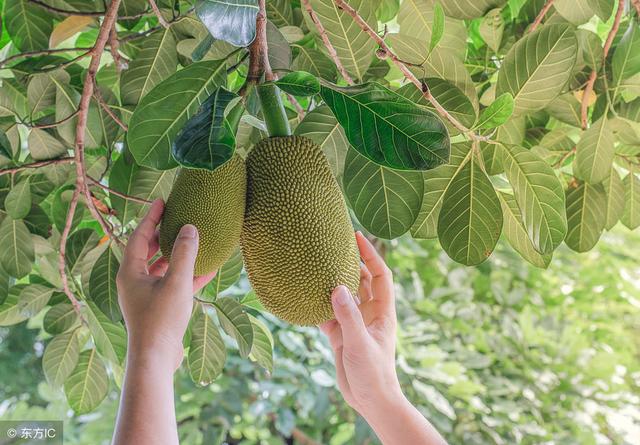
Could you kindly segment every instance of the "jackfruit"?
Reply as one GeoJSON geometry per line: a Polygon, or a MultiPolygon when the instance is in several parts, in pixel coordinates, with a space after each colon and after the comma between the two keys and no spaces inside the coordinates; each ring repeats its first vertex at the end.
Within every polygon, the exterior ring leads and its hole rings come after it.
{"type": "Polygon", "coordinates": [[[267,138],[256,145],[247,157],[247,204],[241,240],[241,246],[248,276],[256,295],[266,309],[287,322],[299,325],[316,325],[334,318],[331,302],[331,292],[338,285],[346,285],[355,296],[360,280],[359,254],[347,208],[339,186],[320,147],[307,138],[294,136],[267,138]]]}
{"type": "Polygon", "coordinates": [[[242,227],[245,205],[246,183],[246,168],[244,160],[235,154],[230,160],[213,171],[198,169],[182,169],[178,174],[166,203],[159,234],[161,252],[165,257],[170,258],[175,239],[183,225],[192,224],[199,230],[199,248],[195,264],[194,274],[198,276],[207,274],[219,268],[230,256],[239,243],[242,227]]]}

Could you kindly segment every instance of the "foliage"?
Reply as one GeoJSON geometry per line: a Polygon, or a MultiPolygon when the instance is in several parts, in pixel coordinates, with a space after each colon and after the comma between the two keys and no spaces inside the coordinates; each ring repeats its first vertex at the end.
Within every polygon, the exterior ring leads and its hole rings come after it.
{"type": "MultiPolygon", "coordinates": [[[[141,0],[103,2],[66,0],[3,0],[2,5],[0,127],[0,326],[39,322],[52,337],[44,347],[44,373],[51,384],[63,385],[68,403],[78,414],[96,409],[108,392],[107,385],[120,382],[127,341],[113,281],[124,241],[152,198],[166,198],[178,165],[215,169],[237,152],[244,156],[269,128],[288,129],[317,141],[325,152],[358,225],[379,238],[394,239],[410,232],[415,250],[437,238],[446,255],[465,265],[481,265],[467,275],[485,282],[493,263],[485,263],[503,236],[519,256],[539,267],[547,267],[562,244],[577,252],[589,251],[618,221],[631,230],[640,225],[640,51],[639,10],[611,0],[545,3],[541,0],[374,0],[267,0],[265,25],[258,0],[236,0],[231,8],[216,0],[158,0],[159,17],[141,0]],[[290,121],[276,124],[283,111],[290,121]]],[[[236,366],[246,370],[248,365],[229,358],[234,347],[266,369],[279,368],[271,353],[279,332],[297,332],[272,321],[267,327],[262,309],[251,292],[217,298],[241,276],[241,257],[236,254],[203,294],[185,342],[191,376],[198,384],[229,379],[236,366]]],[[[471,442],[484,433],[519,440],[497,421],[483,419],[478,431],[465,430],[465,419],[483,416],[473,397],[486,389],[489,365],[459,385],[453,409],[437,396],[437,384],[413,383],[414,389],[431,400],[441,400],[442,428],[471,442]]],[[[477,352],[497,347],[523,352],[508,339],[494,343],[486,338],[499,326],[535,323],[535,306],[519,319],[512,319],[512,304],[501,296],[474,303],[496,317],[456,324],[451,345],[437,343],[449,355],[456,341],[486,339],[477,352]]],[[[554,311],[541,334],[528,324],[521,335],[534,335],[550,357],[561,352],[549,337],[564,324],[554,311]]],[[[430,369],[428,346],[407,345],[406,372],[430,369]]],[[[430,298],[412,303],[416,316],[437,309],[430,298]]],[[[442,294],[442,311],[456,309],[456,292],[442,294]]],[[[433,280],[422,263],[415,271],[427,287],[433,280]]],[[[516,409],[506,403],[504,411],[513,416],[516,409]]],[[[517,360],[509,358],[509,368],[517,368],[517,360]]],[[[534,409],[526,415],[541,420],[534,409]]],[[[526,428],[516,434],[535,434],[526,428]]]]}

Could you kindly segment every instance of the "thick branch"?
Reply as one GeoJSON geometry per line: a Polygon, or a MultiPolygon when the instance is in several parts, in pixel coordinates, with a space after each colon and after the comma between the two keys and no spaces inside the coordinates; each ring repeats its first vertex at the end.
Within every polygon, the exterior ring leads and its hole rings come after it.
{"type": "MultiPolygon", "coordinates": [[[[597,78],[598,70],[594,66],[584,90],[581,102],[581,125],[583,129],[586,129],[588,125],[588,114],[589,98],[592,92],[597,78]]],[[[605,66],[607,56],[619,28],[624,8],[625,0],[618,0],[618,6],[612,27],[608,35],[603,48],[602,68],[606,67],[605,66]]]]}
{"type": "Polygon", "coordinates": [[[109,193],[122,198],[128,200],[139,203],[144,205],[148,205],[152,203],[152,201],[137,197],[125,194],[117,191],[103,184],[96,179],[89,176],[87,176],[87,180],[92,184],[101,188],[109,193]]]}
{"type": "Polygon", "coordinates": [[[169,25],[162,15],[155,1],[156,0],[149,0],[149,1],[151,8],[158,19],[159,22],[161,26],[168,29],[169,25]]]}
{"type": "Polygon", "coordinates": [[[533,32],[540,24],[545,16],[552,5],[554,1],[555,0],[547,0],[543,7],[540,11],[538,15],[536,17],[528,32],[533,32]]]}
{"type": "Polygon", "coordinates": [[[354,85],[354,81],[349,74],[340,60],[335,49],[331,43],[324,27],[313,9],[309,0],[301,0],[304,7],[315,26],[327,50],[330,57],[338,69],[342,76],[349,85],[354,85]]]}
{"type": "Polygon", "coordinates": [[[7,174],[11,174],[16,173],[22,171],[26,169],[33,169],[55,164],[65,164],[74,162],[75,158],[73,157],[64,157],[62,158],[40,161],[22,165],[15,167],[4,169],[0,169],[0,176],[7,174]]]}
{"type": "Polygon", "coordinates": [[[264,11],[264,0],[260,0],[259,9],[256,20],[256,37],[249,47],[249,67],[246,82],[242,89],[242,93],[246,92],[248,86],[257,84],[261,79],[263,74],[266,76],[267,67],[272,77],[272,75],[268,59],[268,50],[266,36],[266,15],[264,11]]]}

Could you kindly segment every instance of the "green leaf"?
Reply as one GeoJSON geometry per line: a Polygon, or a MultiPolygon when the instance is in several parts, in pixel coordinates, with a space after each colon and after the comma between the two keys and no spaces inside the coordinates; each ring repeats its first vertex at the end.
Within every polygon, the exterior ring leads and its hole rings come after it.
{"type": "Polygon", "coordinates": [[[415,104],[394,92],[376,83],[368,83],[352,87],[321,86],[322,98],[332,110],[336,118],[344,128],[347,139],[356,150],[374,162],[384,166],[404,170],[427,170],[447,162],[450,150],[448,133],[442,121],[434,114],[419,107],[415,104]]]}
{"type": "Polygon", "coordinates": [[[215,90],[219,86],[224,84],[226,65],[224,61],[200,61],[192,64],[174,74],[153,88],[139,103],[129,121],[129,130],[127,134],[127,144],[138,164],[163,170],[170,169],[177,165],[171,156],[171,146],[182,126],[197,111],[200,106],[215,90]]]}
{"type": "Polygon", "coordinates": [[[0,245],[3,247],[0,250],[0,262],[6,271],[13,277],[20,278],[26,275],[31,271],[35,257],[33,241],[29,232],[25,224],[22,220],[15,220],[6,216],[0,225],[0,245]]]}
{"type": "Polygon", "coordinates": [[[624,211],[621,217],[621,222],[628,228],[632,230],[640,226],[640,180],[632,168],[624,179],[623,182],[625,193],[625,206],[624,211]]]}
{"type": "Polygon", "coordinates": [[[267,327],[262,322],[250,314],[249,317],[253,331],[254,340],[252,345],[250,357],[271,374],[273,371],[273,339],[271,334],[267,327]]]}
{"type": "Polygon", "coordinates": [[[543,255],[536,250],[528,236],[527,232],[524,226],[521,213],[517,203],[513,195],[500,192],[498,194],[502,207],[504,222],[503,227],[505,236],[512,247],[526,260],[535,266],[541,268],[547,268],[552,258],[552,253],[548,253],[543,255]]]}
{"type": "Polygon", "coordinates": [[[100,235],[95,230],[88,228],[80,229],[71,234],[66,243],[65,258],[68,267],[72,272],[76,272],[77,267],[84,258],[86,254],[97,246],[100,240],[100,235]]]}
{"type": "Polygon", "coordinates": [[[610,173],[612,167],[615,154],[615,142],[614,135],[608,127],[606,116],[603,116],[591,125],[589,129],[584,132],[576,146],[576,151],[574,173],[577,177],[591,184],[596,184],[605,180],[610,173]]]}
{"type": "Polygon", "coordinates": [[[40,284],[21,284],[19,285],[14,285],[10,290],[4,303],[0,307],[0,326],[6,326],[19,323],[37,315],[47,304],[54,290],[53,288],[40,284]]]}
{"type": "Polygon", "coordinates": [[[429,47],[429,51],[433,50],[443,37],[445,26],[445,18],[444,11],[439,3],[435,3],[433,13],[433,21],[431,29],[431,33],[429,47]]]}
{"type": "Polygon", "coordinates": [[[359,221],[368,231],[376,236],[387,239],[393,239],[408,231],[416,219],[421,206],[424,184],[421,172],[403,171],[394,170],[374,163],[351,148],[347,154],[345,163],[344,184],[345,194],[359,221]]]}
{"type": "Polygon", "coordinates": [[[66,84],[70,82],[69,74],[63,69],[57,69],[53,71],[45,73],[35,73],[29,81],[27,89],[27,96],[29,107],[32,115],[37,115],[42,112],[55,105],[56,89],[56,82],[52,81],[54,77],[60,83],[66,84]]]}
{"type": "Polygon", "coordinates": [[[454,178],[470,154],[470,144],[464,143],[452,145],[452,154],[450,163],[425,172],[423,172],[424,186],[424,192],[421,207],[417,218],[411,228],[411,233],[414,238],[421,239],[426,239],[437,238],[437,227],[438,219],[444,195],[451,184],[454,178]],[[460,147],[460,152],[464,151],[464,156],[454,156],[454,154],[460,147]]]}
{"type": "Polygon", "coordinates": [[[19,301],[20,303],[20,293],[27,285],[25,282],[11,286],[8,290],[8,292],[0,306],[0,326],[7,326],[19,323],[25,320],[25,319],[20,310],[19,301]]]}
{"type": "Polygon", "coordinates": [[[75,368],[69,376],[64,385],[65,392],[69,405],[77,415],[88,413],[97,407],[107,395],[109,382],[106,368],[97,353],[96,349],[92,349],[81,352],[79,357],[78,362],[75,368]]]}
{"type": "Polygon", "coordinates": [[[217,272],[215,277],[207,286],[204,290],[204,293],[207,299],[215,298],[220,295],[220,293],[227,289],[237,282],[240,277],[243,266],[242,254],[238,247],[231,255],[229,259],[223,264],[217,272]]]}
{"type": "Polygon", "coordinates": [[[602,184],[596,184],[594,185],[577,180],[575,184],[570,184],[567,190],[566,198],[568,230],[565,242],[571,249],[577,252],[585,252],[593,248],[598,241],[605,226],[606,222],[606,216],[607,198],[605,190],[602,184]]]}
{"type": "Polygon", "coordinates": [[[3,19],[4,23],[14,45],[21,51],[34,51],[48,48],[49,37],[53,29],[53,16],[44,9],[33,3],[28,0],[7,0],[4,2],[3,19]]]}
{"type": "Polygon", "coordinates": [[[502,161],[506,175],[513,188],[515,198],[521,211],[523,221],[529,237],[537,251],[543,254],[551,253],[563,240],[567,231],[567,224],[565,212],[565,196],[561,184],[553,170],[548,164],[533,153],[515,145],[503,145],[502,161]]]}
{"type": "Polygon", "coordinates": [[[307,137],[313,140],[323,151],[328,161],[334,176],[340,180],[342,177],[344,169],[344,162],[349,146],[343,129],[327,106],[323,105],[308,112],[296,128],[294,134],[307,137]]]}
{"type": "Polygon", "coordinates": [[[25,224],[30,232],[31,233],[48,239],[51,235],[52,224],[49,217],[39,205],[33,204],[31,207],[29,212],[24,219],[25,224]]]}
{"type": "Polygon", "coordinates": [[[496,95],[498,96],[506,92],[511,93],[514,99],[514,116],[541,109],[561,92],[572,73],[576,58],[577,50],[577,41],[572,27],[566,24],[550,24],[540,28],[516,42],[506,55],[498,75],[496,87],[496,95]]]}
{"type": "Polygon", "coordinates": [[[266,30],[268,49],[268,57],[271,68],[275,71],[286,71],[290,70],[292,59],[292,52],[289,43],[277,27],[271,23],[267,22],[266,30]]]}
{"type": "Polygon", "coordinates": [[[118,303],[118,294],[116,284],[116,277],[119,267],[119,263],[112,249],[110,248],[103,252],[94,265],[90,275],[89,286],[89,293],[91,298],[97,305],[111,320],[116,322],[122,319],[122,315],[118,303]]]}
{"type": "Polygon", "coordinates": [[[270,21],[279,28],[286,26],[294,25],[291,3],[289,0],[271,0],[266,3],[266,11],[268,20],[270,21]]]}
{"type": "Polygon", "coordinates": [[[196,3],[196,13],[201,21],[207,28],[212,36],[216,39],[225,41],[239,47],[246,47],[254,40],[256,33],[256,19],[258,11],[258,0],[198,0],[196,3]]]}
{"type": "Polygon", "coordinates": [[[222,297],[217,299],[212,303],[215,307],[221,324],[226,333],[235,339],[238,345],[241,356],[245,358],[250,354],[253,342],[253,330],[248,316],[239,302],[231,297],[222,297]]]}
{"type": "Polygon", "coordinates": [[[55,335],[61,334],[68,330],[76,324],[78,320],[78,317],[72,304],[68,303],[61,303],[51,307],[47,312],[43,320],[43,329],[50,334],[55,335]]]}
{"type": "Polygon", "coordinates": [[[506,0],[445,0],[442,5],[443,5],[446,15],[452,17],[462,19],[470,19],[482,16],[489,10],[494,8],[503,6],[506,2],[506,0]]]}
{"type": "Polygon", "coordinates": [[[172,146],[172,156],[180,165],[191,168],[199,168],[214,170],[229,160],[235,152],[235,131],[226,115],[226,111],[232,102],[239,96],[220,87],[207,99],[198,111],[186,123],[178,135],[172,146]]]}
{"type": "Polygon", "coordinates": [[[550,114],[553,117],[563,122],[576,127],[581,127],[581,104],[571,91],[569,92],[558,96],[548,104],[546,106],[544,110],[550,114]]]}
{"type": "Polygon", "coordinates": [[[294,71],[287,74],[274,83],[284,91],[295,96],[302,96],[300,97],[312,96],[320,93],[320,84],[317,78],[313,75],[307,72],[301,71],[294,71]]]}
{"type": "Polygon", "coordinates": [[[162,28],[144,39],[142,48],[129,64],[129,68],[122,72],[120,84],[120,96],[123,105],[134,105],[157,85],[176,71],[177,61],[176,42],[171,29],[162,28]]]}
{"type": "Polygon", "coordinates": [[[556,11],[565,19],[575,25],[580,25],[588,21],[595,13],[591,7],[591,0],[556,0],[553,5],[556,11]]]}
{"type": "Polygon", "coordinates": [[[197,384],[205,386],[211,383],[219,376],[223,369],[226,358],[226,349],[221,335],[208,314],[204,312],[198,306],[192,318],[190,327],[191,337],[188,356],[188,364],[191,378],[197,384]]]}
{"type": "Polygon", "coordinates": [[[80,345],[78,339],[77,331],[72,331],[53,337],[44,350],[42,361],[42,365],[46,379],[53,386],[61,387],[76,367],[80,354],[80,345]]]}
{"type": "MultiPolygon", "coordinates": [[[[310,0],[311,5],[320,21],[325,28],[328,39],[336,51],[338,57],[349,74],[359,80],[363,78],[373,58],[376,47],[375,42],[355,24],[352,17],[338,7],[333,0],[310,0]]],[[[349,5],[358,11],[359,15],[371,26],[375,29],[377,28],[374,5],[368,0],[350,0],[349,5]]],[[[317,34],[317,30],[305,10],[304,15],[307,26],[313,34],[317,34]]],[[[318,47],[324,50],[324,46],[318,36],[318,47]]]]}
{"type": "Polygon", "coordinates": [[[490,48],[496,53],[499,51],[503,37],[504,27],[504,21],[502,17],[500,7],[489,11],[482,19],[478,29],[479,33],[489,48],[490,48]]]}
{"type": "Polygon", "coordinates": [[[23,86],[14,79],[3,78],[2,81],[2,86],[0,89],[0,116],[11,116],[16,115],[22,118],[27,114],[27,100],[23,86]]]}
{"type": "Polygon", "coordinates": [[[35,128],[30,131],[28,138],[28,147],[32,157],[35,160],[43,160],[56,158],[67,153],[67,148],[60,141],[45,130],[35,128]]]}
{"type": "Polygon", "coordinates": [[[336,81],[337,75],[336,68],[332,61],[323,53],[319,50],[297,45],[292,45],[293,48],[297,49],[297,55],[293,61],[291,68],[292,71],[305,71],[315,76],[332,82],[336,81]]]}
{"type": "Polygon", "coordinates": [[[498,97],[486,108],[482,112],[475,126],[475,128],[485,129],[498,127],[506,122],[512,115],[514,107],[514,100],[510,93],[504,93],[498,97]]]}
{"type": "Polygon", "coordinates": [[[87,320],[88,327],[93,339],[95,346],[102,357],[113,363],[122,364],[124,361],[127,345],[127,334],[123,326],[119,323],[114,323],[91,301],[87,301],[87,306],[83,308],[83,313],[87,320]]]}
{"type": "MultiPolygon", "coordinates": [[[[56,191],[51,208],[51,214],[54,225],[60,233],[63,231],[68,213],[69,208],[73,193],[74,186],[70,185],[57,189],[56,191]]],[[[73,218],[71,227],[72,231],[82,220],[84,213],[84,207],[80,203],[76,208],[73,218]]]]}
{"type": "Polygon", "coordinates": [[[612,73],[615,86],[620,85],[622,81],[640,73],[640,27],[635,20],[630,20],[629,25],[627,29],[615,50],[612,59],[612,73]]]}
{"type": "Polygon", "coordinates": [[[612,168],[610,174],[605,181],[602,182],[607,196],[607,200],[605,225],[605,229],[609,230],[614,227],[623,215],[625,206],[625,190],[623,182],[615,168],[612,168]]]}
{"type": "Polygon", "coordinates": [[[19,182],[12,187],[5,199],[5,209],[10,217],[17,220],[26,217],[31,208],[31,191],[29,177],[19,182]]]}
{"type": "Polygon", "coordinates": [[[456,174],[443,196],[442,206],[438,218],[438,236],[441,244],[446,253],[454,260],[466,265],[477,265],[486,260],[491,254],[501,234],[503,219],[501,206],[492,184],[489,179],[473,159],[468,159],[456,174]]]}

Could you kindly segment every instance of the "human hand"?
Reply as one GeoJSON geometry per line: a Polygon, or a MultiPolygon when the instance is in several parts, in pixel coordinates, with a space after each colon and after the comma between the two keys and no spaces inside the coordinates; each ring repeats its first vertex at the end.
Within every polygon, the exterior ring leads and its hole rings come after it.
{"type": "Polygon", "coordinates": [[[345,286],[337,286],[332,295],[332,304],[336,318],[319,326],[328,337],[335,355],[337,379],[338,386],[346,402],[364,417],[373,416],[375,410],[385,409],[404,400],[395,369],[396,321],[394,290],[391,272],[372,244],[358,231],[356,237],[361,257],[364,263],[361,269],[361,283],[358,291],[360,302],[359,306],[345,286]]]}
{"type": "Polygon", "coordinates": [[[143,357],[152,358],[155,364],[159,361],[171,367],[172,372],[179,368],[183,355],[182,340],[189,321],[193,306],[193,295],[214,277],[215,272],[205,276],[193,277],[194,264],[198,248],[198,231],[193,225],[185,225],[181,230],[174,244],[170,264],[163,256],[149,266],[149,262],[159,250],[158,233],[155,227],[159,224],[164,208],[163,200],[156,200],[129,239],[116,279],[120,305],[127,328],[129,357],[143,357]]]}

